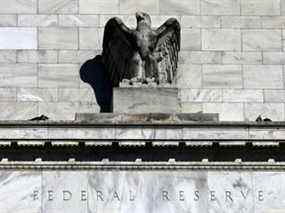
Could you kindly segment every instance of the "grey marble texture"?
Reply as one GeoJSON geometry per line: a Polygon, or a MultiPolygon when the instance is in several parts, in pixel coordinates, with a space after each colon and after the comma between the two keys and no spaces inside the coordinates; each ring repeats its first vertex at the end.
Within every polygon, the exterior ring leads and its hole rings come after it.
{"type": "Polygon", "coordinates": [[[68,171],[46,170],[37,172],[33,171],[2,171],[0,173],[0,185],[1,213],[56,213],[60,212],[81,213],[108,213],[115,212],[124,213],[128,212],[137,213],[155,213],[159,212],[168,213],[219,213],[223,212],[232,213],[270,213],[283,212],[285,207],[284,200],[284,187],[282,183],[285,177],[284,172],[240,171],[227,171],[185,170],[181,171],[167,170],[110,170],[106,171],[102,170],[86,171],[82,170],[68,171]]]}
{"type": "Polygon", "coordinates": [[[178,90],[177,88],[114,88],[113,99],[113,109],[115,113],[173,113],[177,112],[179,107],[178,90]]]}

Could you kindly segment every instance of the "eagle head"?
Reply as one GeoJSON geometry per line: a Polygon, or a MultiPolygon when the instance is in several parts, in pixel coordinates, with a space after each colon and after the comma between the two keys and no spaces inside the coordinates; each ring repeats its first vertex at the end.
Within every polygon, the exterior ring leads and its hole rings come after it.
{"type": "Polygon", "coordinates": [[[147,24],[145,25],[151,26],[151,20],[150,16],[146,13],[142,12],[136,12],[136,16],[137,22],[138,25],[142,23],[147,24]]]}

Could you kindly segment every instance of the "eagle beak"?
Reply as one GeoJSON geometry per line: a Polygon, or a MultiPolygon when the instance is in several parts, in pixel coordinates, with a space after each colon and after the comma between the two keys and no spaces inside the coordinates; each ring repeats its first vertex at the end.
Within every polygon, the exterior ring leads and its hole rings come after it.
{"type": "Polygon", "coordinates": [[[136,14],[136,19],[139,21],[143,19],[143,16],[142,12],[136,12],[135,16],[136,14]]]}

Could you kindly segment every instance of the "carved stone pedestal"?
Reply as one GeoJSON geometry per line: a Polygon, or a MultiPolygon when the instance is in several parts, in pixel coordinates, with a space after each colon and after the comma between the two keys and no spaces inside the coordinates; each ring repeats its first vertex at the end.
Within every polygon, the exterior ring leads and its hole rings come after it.
{"type": "Polygon", "coordinates": [[[129,88],[114,88],[113,93],[113,112],[116,113],[174,113],[179,112],[179,108],[178,89],[176,88],[135,88],[131,87],[129,88]]]}

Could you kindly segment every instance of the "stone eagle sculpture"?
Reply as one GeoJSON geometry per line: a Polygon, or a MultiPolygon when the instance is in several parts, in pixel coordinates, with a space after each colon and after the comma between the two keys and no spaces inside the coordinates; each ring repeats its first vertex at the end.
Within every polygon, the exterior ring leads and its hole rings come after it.
{"type": "Polygon", "coordinates": [[[141,12],[137,12],[136,15],[137,25],[136,29],[130,29],[124,24],[120,18],[115,17],[110,19],[105,26],[103,42],[103,47],[102,60],[109,74],[110,79],[114,87],[119,86],[119,83],[124,79],[128,79],[132,82],[138,82],[147,83],[150,81],[154,81],[158,83],[172,83],[176,75],[178,60],[178,53],[180,50],[180,23],[174,18],[168,19],[163,25],[156,29],[152,29],[151,24],[151,19],[148,14],[141,12]]]}

